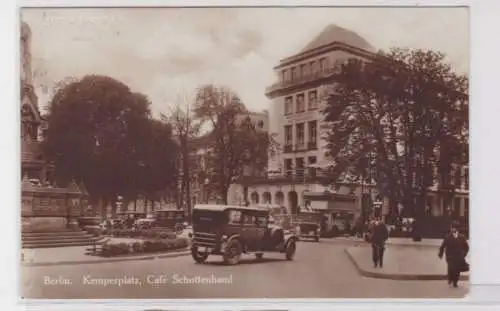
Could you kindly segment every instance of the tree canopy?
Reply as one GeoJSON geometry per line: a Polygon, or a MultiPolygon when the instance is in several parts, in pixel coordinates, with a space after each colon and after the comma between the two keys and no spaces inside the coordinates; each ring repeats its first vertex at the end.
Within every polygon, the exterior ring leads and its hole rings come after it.
{"type": "Polygon", "coordinates": [[[393,49],[386,53],[381,53],[372,61],[352,59],[341,65],[335,85],[329,88],[325,119],[329,127],[326,137],[328,141],[328,155],[336,162],[332,172],[333,181],[337,181],[348,176],[353,180],[358,180],[362,177],[367,178],[370,174],[382,194],[390,198],[393,213],[397,203],[402,203],[407,213],[418,215],[424,209],[415,209],[416,206],[424,206],[427,189],[438,181],[442,190],[450,186],[450,175],[453,165],[468,163],[468,81],[466,77],[455,73],[449,65],[445,63],[445,55],[433,51],[393,49]]]}
{"type": "Polygon", "coordinates": [[[58,88],[48,107],[47,119],[48,125],[42,146],[47,158],[55,164],[55,178],[60,183],[66,183],[72,179],[83,182],[92,197],[102,199],[106,202],[114,202],[117,195],[134,196],[138,190],[153,191],[168,187],[175,181],[177,148],[172,139],[172,129],[169,124],[152,119],[149,99],[143,94],[133,92],[123,83],[108,76],[90,75],[82,78],[69,80],[58,88]]]}

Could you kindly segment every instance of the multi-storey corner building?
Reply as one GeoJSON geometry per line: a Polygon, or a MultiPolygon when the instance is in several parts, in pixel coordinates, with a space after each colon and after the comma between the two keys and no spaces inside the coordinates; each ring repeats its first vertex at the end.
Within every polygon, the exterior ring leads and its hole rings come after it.
{"type": "MultiPolygon", "coordinates": [[[[266,96],[271,99],[269,131],[275,134],[281,150],[278,155],[269,161],[270,172],[266,178],[245,178],[240,185],[234,185],[228,202],[236,203],[246,199],[253,203],[267,203],[285,205],[293,214],[310,200],[335,201],[336,210],[331,214],[340,215],[348,215],[350,219],[361,213],[361,196],[371,196],[371,201],[375,200],[377,193],[375,185],[363,185],[346,183],[337,189],[325,186],[325,178],[317,168],[329,163],[325,155],[326,142],[323,138],[323,120],[322,109],[325,105],[325,91],[335,83],[335,74],[338,69],[338,64],[353,58],[369,60],[373,59],[375,49],[363,38],[353,32],[331,24],[327,27],[298,53],[284,59],[274,68],[278,81],[266,89],[266,96]]],[[[460,216],[466,214],[468,209],[468,168],[456,171],[462,182],[453,200],[453,207],[460,216]]],[[[435,187],[429,190],[428,203],[429,214],[442,215],[447,208],[443,205],[437,187],[435,187]]],[[[387,213],[388,207],[386,203],[382,207],[382,213],[387,213]]]]}

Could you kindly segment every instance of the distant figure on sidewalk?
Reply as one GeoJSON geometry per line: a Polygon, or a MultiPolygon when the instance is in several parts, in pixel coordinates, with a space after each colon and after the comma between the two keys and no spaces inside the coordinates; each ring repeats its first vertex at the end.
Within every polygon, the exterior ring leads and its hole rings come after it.
{"type": "Polygon", "coordinates": [[[459,233],[457,227],[458,227],[456,223],[453,223],[450,229],[450,232],[444,239],[439,250],[438,258],[442,259],[444,253],[446,257],[448,284],[454,287],[458,287],[458,283],[460,276],[460,272],[465,272],[469,270],[469,266],[465,259],[467,255],[469,250],[469,246],[467,240],[464,235],[459,233]]]}
{"type": "Polygon", "coordinates": [[[354,228],[354,233],[356,237],[361,238],[363,237],[364,225],[362,221],[361,217],[360,217],[356,220],[354,228]]]}
{"type": "Polygon", "coordinates": [[[375,268],[378,266],[383,268],[383,258],[385,250],[385,244],[389,236],[389,233],[387,227],[381,218],[377,218],[373,224],[371,231],[371,235],[370,239],[372,247],[372,255],[373,263],[375,268]]]}

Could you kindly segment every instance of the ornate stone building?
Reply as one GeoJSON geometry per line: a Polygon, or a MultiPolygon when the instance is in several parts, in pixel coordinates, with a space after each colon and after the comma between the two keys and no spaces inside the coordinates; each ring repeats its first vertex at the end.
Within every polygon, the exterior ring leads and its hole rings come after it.
{"type": "MultiPolygon", "coordinates": [[[[22,179],[21,186],[22,192],[21,213],[22,219],[23,247],[37,247],[41,245],[31,237],[26,235],[35,232],[59,232],[69,227],[70,223],[76,226],[76,218],[81,215],[87,203],[87,193],[84,186],[71,183],[64,188],[58,188],[52,182],[53,166],[45,161],[40,147],[39,132],[40,127],[44,122],[38,106],[38,101],[33,84],[31,58],[31,29],[24,21],[21,26],[20,42],[21,56],[21,83],[20,87],[21,115],[21,174],[22,179]]],[[[58,238],[50,238],[46,245],[60,246],[58,238]]]]}
{"type": "Polygon", "coordinates": [[[31,57],[31,31],[28,25],[23,22],[21,26],[21,40],[20,44],[21,54],[21,69],[20,67],[21,77],[20,97],[21,103],[21,158],[22,176],[27,178],[33,182],[38,182],[42,183],[50,179],[50,175],[51,167],[44,160],[40,148],[40,128],[44,122],[38,106],[38,100],[33,83],[31,57]]]}

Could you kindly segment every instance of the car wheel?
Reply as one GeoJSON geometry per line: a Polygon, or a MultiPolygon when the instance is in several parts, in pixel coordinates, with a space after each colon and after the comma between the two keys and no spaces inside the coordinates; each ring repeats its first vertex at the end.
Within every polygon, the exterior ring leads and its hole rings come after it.
{"type": "Polygon", "coordinates": [[[296,250],[296,244],[295,240],[292,240],[288,242],[285,249],[286,259],[289,260],[293,260],[296,250]]]}
{"type": "Polygon", "coordinates": [[[195,262],[200,264],[205,262],[209,255],[208,253],[202,253],[198,251],[198,247],[196,246],[192,246],[191,249],[191,253],[192,257],[195,261],[195,262]]]}
{"type": "Polygon", "coordinates": [[[262,260],[263,259],[263,255],[265,254],[261,253],[256,253],[255,255],[257,260],[262,260]]]}
{"type": "Polygon", "coordinates": [[[227,246],[223,256],[224,262],[229,265],[234,265],[238,264],[241,258],[242,251],[242,247],[241,243],[237,240],[231,240],[227,246]]]}

